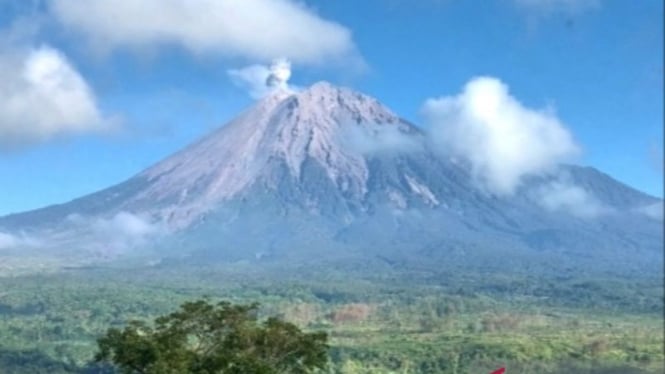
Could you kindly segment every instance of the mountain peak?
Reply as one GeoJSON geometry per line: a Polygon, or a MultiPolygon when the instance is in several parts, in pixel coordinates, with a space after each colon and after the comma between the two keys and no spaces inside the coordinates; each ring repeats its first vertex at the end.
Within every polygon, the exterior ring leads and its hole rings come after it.
{"type": "Polygon", "coordinates": [[[334,85],[331,83],[327,81],[318,81],[310,86],[308,90],[317,91],[319,90],[324,91],[332,91],[339,90],[341,87],[334,85]]]}
{"type": "MultiPolygon", "coordinates": [[[[328,182],[353,195],[360,196],[365,194],[368,175],[367,161],[363,152],[349,146],[349,138],[360,137],[362,142],[372,142],[373,137],[384,135],[385,130],[391,130],[390,139],[398,136],[392,132],[402,131],[411,134],[406,128],[412,129],[389,109],[375,99],[347,88],[338,87],[326,82],[319,82],[301,91],[277,90],[264,98],[242,114],[205,138],[138,175],[147,179],[150,185],[133,199],[132,206],[164,206],[156,216],[176,218],[186,212],[193,217],[199,212],[226,200],[243,195],[255,184],[274,185],[284,169],[287,178],[300,181],[305,165],[315,165],[328,182]]],[[[187,225],[188,217],[180,217],[187,225]]]]}
{"type": "MultiPolygon", "coordinates": [[[[320,115],[318,119],[328,116],[333,116],[337,120],[351,120],[356,123],[366,122],[373,123],[394,123],[399,121],[399,117],[384,105],[374,98],[349,88],[335,85],[327,81],[319,81],[310,86],[298,91],[282,88],[277,89],[260,101],[246,113],[276,111],[280,106],[285,105],[292,111],[296,109],[304,114],[316,112],[320,115]],[[338,116],[348,114],[350,118],[342,119],[338,116]]],[[[299,117],[300,121],[307,118],[299,117]]]]}
{"type": "Polygon", "coordinates": [[[348,88],[334,85],[327,81],[319,81],[299,92],[299,96],[306,98],[336,98],[342,96],[365,96],[348,88]]]}
{"type": "Polygon", "coordinates": [[[326,81],[320,81],[294,95],[295,105],[299,106],[302,114],[314,115],[316,120],[318,120],[328,117],[335,122],[340,123],[350,122],[358,124],[362,123],[371,124],[396,123],[399,122],[399,117],[388,108],[374,98],[348,88],[336,86],[326,81]]]}

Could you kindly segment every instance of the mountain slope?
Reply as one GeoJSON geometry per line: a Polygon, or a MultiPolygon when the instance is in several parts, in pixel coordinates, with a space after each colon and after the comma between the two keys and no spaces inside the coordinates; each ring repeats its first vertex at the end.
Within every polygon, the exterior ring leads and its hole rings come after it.
{"type": "Polygon", "coordinates": [[[477,267],[530,266],[588,267],[599,263],[625,271],[660,271],[655,266],[662,257],[662,221],[648,215],[663,202],[626,186],[591,168],[562,165],[556,174],[529,177],[514,196],[496,197],[478,188],[465,162],[449,159],[432,147],[423,131],[405,121],[371,97],[321,82],[299,93],[277,91],[217,131],[123,183],[68,203],[0,218],[0,231],[22,238],[37,239],[18,241],[18,246],[39,254],[49,253],[64,262],[90,263],[129,253],[163,257],[256,261],[312,262],[345,259],[361,262],[382,261],[436,268],[445,262],[477,267]]]}

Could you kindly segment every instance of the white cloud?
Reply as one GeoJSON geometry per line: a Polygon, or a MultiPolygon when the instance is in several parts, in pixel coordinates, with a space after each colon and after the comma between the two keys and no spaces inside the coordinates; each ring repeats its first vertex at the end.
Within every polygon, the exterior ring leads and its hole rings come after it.
{"type": "Polygon", "coordinates": [[[105,217],[95,217],[85,216],[75,213],[67,216],[66,221],[71,225],[70,228],[79,232],[78,238],[86,238],[90,241],[87,248],[96,250],[107,255],[113,255],[124,252],[129,249],[147,245],[150,241],[168,233],[168,229],[164,223],[159,221],[152,221],[147,217],[129,212],[125,211],[121,211],[111,216],[105,217]]]}
{"type": "Polygon", "coordinates": [[[158,222],[152,222],[145,217],[124,211],[121,211],[110,217],[87,217],[77,214],[70,214],[67,218],[68,222],[91,233],[96,239],[108,246],[121,247],[125,247],[134,244],[142,243],[151,237],[166,233],[166,227],[158,222]]]}
{"type": "Polygon", "coordinates": [[[4,232],[0,232],[0,250],[31,246],[32,247],[39,245],[40,241],[33,238],[28,237],[24,235],[19,236],[4,232]]]}
{"type": "Polygon", "coordinates": [[[546,111],[529,109],[509,94],[508,87],[499,80],[491,77],[477,77],[468,82],[460,95],[427,100],[422,109],[422,114],[429,125],[432,141],[444,152],[451,156],[464,158],[470,162],[474,175],[481,184],[491,192],[501,195],[512,194],[526,175],[536,175],[546,173],[554,169],[556,165],[576,155],[579,150],[570,133],[553,113],[546,111]]]}
{"type": "Polygon", "coordinates": [[[166,233],[166,228],[158,222],[152,222],[146,218],[126,211],[122,211],[110,217],[106,218],[88,218],[74,213],[67,218],[69,222],[90,232],[94,240],[102,245],[106,250],[117,251],[121,251],[147,243],[150,239],[166,233]]]}
{"type": "Polygon", "coordinates": [[[177,45],[197,54],[211,53],[248,58],[253,60],[268,61],[278,56],[285,56],[299,64],[320,64],[350,58],[359,60],[350,31],[342,25],[323,19],[299,2],[288,0],[88,0],[51,0],[52,12],[60,23],[70,29],[78,31],[87,36],[92,45],[99,48],[136,47],[167,45],[177,45]]]}
{"type": "Polygon", "coordinates": [[[12,248],[18,246],[19,242],[18,238],[10,234],[6,233],[0,232],[0,250],[12,248]]]}
{"type": "Polygon", "coordinates": [[[122,211],[118,213],[110,218],[106,219],[102,218],[93,221],[92,226],[94,231],[104,237],[116,240],[126,241],[141,240],[158,233],[161,231],[161,227],[148,221],[147,219],[131,213],[122,211]]]}
{"type": "Polygon", "coordinates": [[[402,131],[395,125],[384,125],[380,126],[349,126],[341,133],[341,141],[351,149],[365,155],[371,155],[386,152],[411,152],[420,149],[423,145],[419,136],[412,133],[406,133],[402,131]]]}
{"type": "Polygon", "coordinates": [[[291,64],[289,60],[285,59],[277,59],[269,66],[257,64],[238,69],[229,69],[227,73],[235,85],[247,91],[253,97],[259,99],[276,90],[292,91],[288,84],[291,74],[291,64]]]}
{"type": "Polygon", "coordinates": [[[663,221],[664,211],[663,201],[662,201],[639,208],[637,211],[651,218],[659,221],[663,221]]]}
{"type": "Polygon", "coordinates": [[[95,98],[87,83],[73,67],[62,53],[48,46],[23,51],[13,48],[1,48],[0,53],[0,122],[0,148],[12,148],[46,140],[64,134],[79,133],[101,129],[103,121],[96,104],[95,98]]]}
{"type": "Polygon", "coordinates": [[[124,236],[135,237],[141,237],[152,234],[158,231],[157,228],[146,220],[134,214],[126,212],[120,212],[108,220],[100,220],[98,224],[101,230],[124,236]]]}
{"type": "Polygon", "coordinates": [[[552,211],[562,211],[581,218],[594,218],[602,214],[608,213],[611,210],[595,198],[591,193],[580,187],[572,184],[559,181],[555,181],[543,186],[536,190],[535,199],[546,209],[552,211]]]}
{"type": "Polygon", "coordinates": [[[601,5],[601,0],[513,0],[516,5],[520,8],[533,13],[545,14],[558,13],[564,13],[570,15],[578,14],[590,10],[598,9],[601,5]]]}

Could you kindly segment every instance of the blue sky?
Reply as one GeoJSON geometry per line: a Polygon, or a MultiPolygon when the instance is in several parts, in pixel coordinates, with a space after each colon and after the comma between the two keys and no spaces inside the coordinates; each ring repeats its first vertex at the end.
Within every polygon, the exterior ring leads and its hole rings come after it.
{"type": "MultiPolygon", "coordinates": [[[[221,28],[229,11],[225,8],[216,13],[192,6],[185,12],[163,10],[157,1],[142,2],[148,21],[125,1],[90,1],[94,9],[80,9],[73,0],[32,1],[0,0],[0,77],[6,84],[0,91],[1,101],[20,103],[14,106],[0,104],[0,215],[64,202],[122,181],[209,132],[251,104],[254,99],[230,80],[228,70],[255,64],[269,64],[272,58],[288,58],[292,64],[291,83],[302,87],[323,79],[373,95],[408,120],[422,125],[422,108],[427,99],[458,95],[473,77],[490,76],[500,80],[524,107],[550,111],[569,130],[582,151],[576,162],[597,168],[630,185],[657,196],[663,197],[663,2],[658,0],[630,1],[574,0],[425,0],[417,2],[402,0],[271,2],[253,0],[236,14],[239,19],[255,11],[261,21],[250,27],[221,28]],[[27,82],[24,71],[32,60],[37,78],[27,82]],[[73,115],[63,115],[61,108],[72,108],[73,115]],[[119,16],[105,27],[105,18],[119,16]],[[46,69],[60,75],[39,75],[46,69]],[[48,86],[56,78],[56,87],[48,86]]],[[[183,0],[166,0],[176,8],[183,0]]]]}

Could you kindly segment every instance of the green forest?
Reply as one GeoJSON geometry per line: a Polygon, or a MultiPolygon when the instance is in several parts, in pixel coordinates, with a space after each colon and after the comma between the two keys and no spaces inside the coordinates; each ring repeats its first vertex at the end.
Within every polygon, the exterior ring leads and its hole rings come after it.
{"type": "Polygon", "coordinates": [[[473,273],[448,271],[399,273],[338,270],[308,266],[258,271],[249,264],[201,266],[171,265],[162,267],[73,269],[63,272],[39,275],[6,275],[0,278],[0,366],[2,373],[113,373],[115,368],[93,361],[98,349],[97,340],[111,328],[122,329],[132,320],[150,324],[155,318],[173,312],[183,303],[199,299],[240,304],[258,303],[257,318],[264,320],[271,317],[297,326],[307,333],[325,333],[328,337],[328,366],[313,372],[330,373],[486,373],[504,366],[508,373],[662,373],[664,368],[663,345],[663,279],[643,279],[593,278],[492,273],[473,273]]]}

